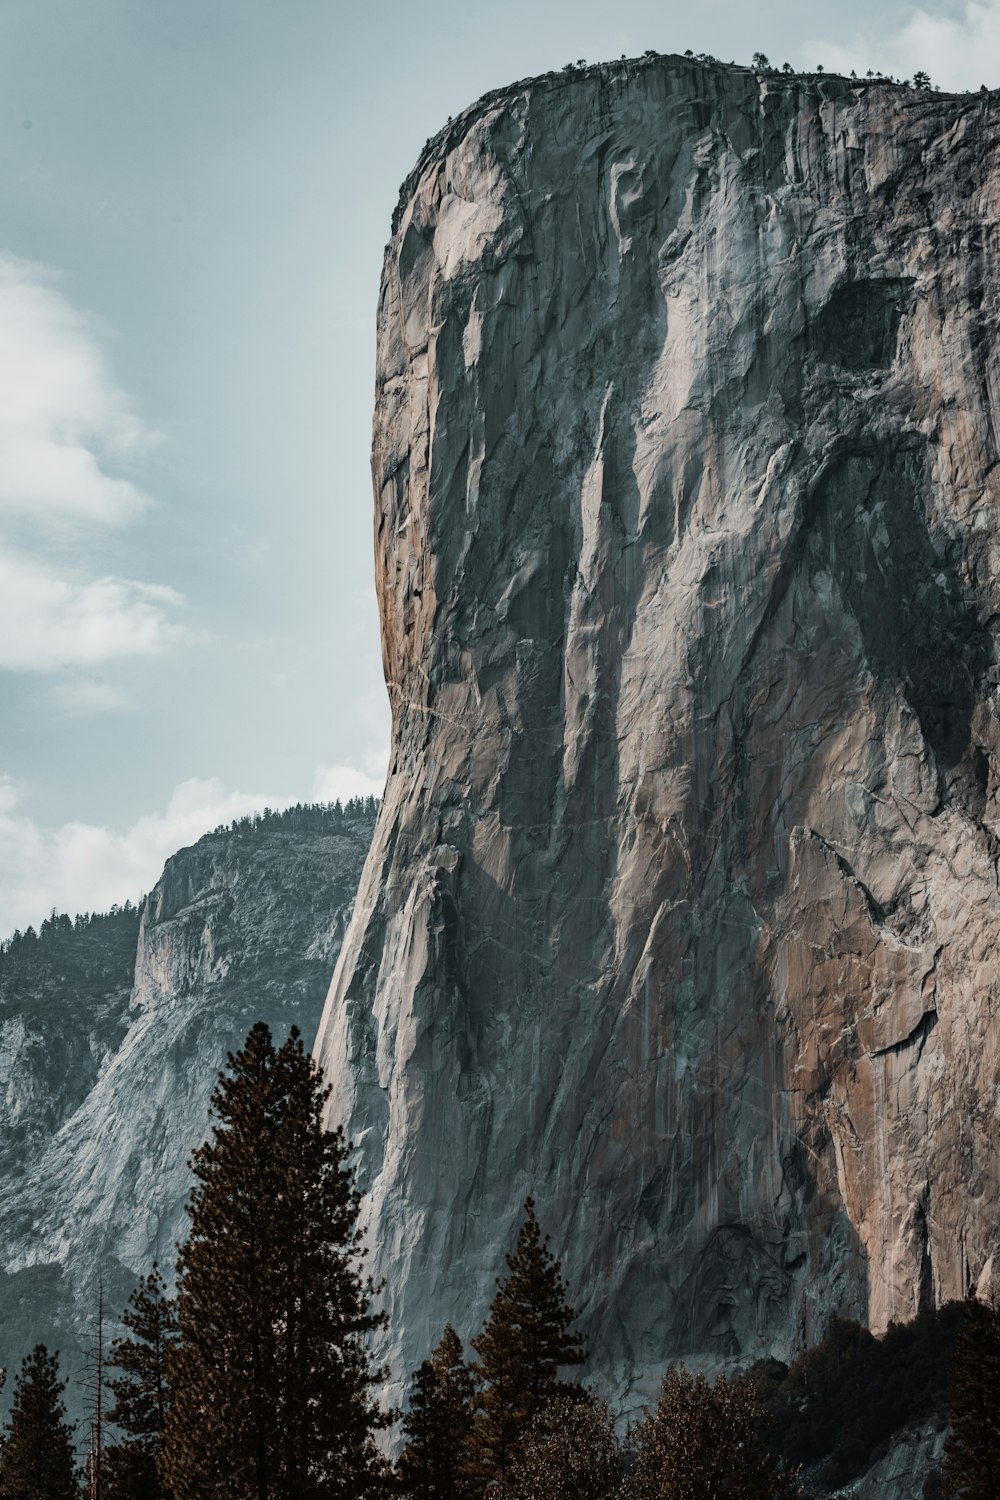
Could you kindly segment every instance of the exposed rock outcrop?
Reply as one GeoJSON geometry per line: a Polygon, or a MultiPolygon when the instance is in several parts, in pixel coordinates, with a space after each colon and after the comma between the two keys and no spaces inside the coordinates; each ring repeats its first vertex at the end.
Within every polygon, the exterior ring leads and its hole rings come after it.
{"type": "Polygon", "coordinates": [[[142,908],[136,945],[136,921],[102,919],[113,933],[84,931],[79,941],[42,938],[14,964],[0,957],[0,1081],[7,1103],[0,1139],[0,1358],[13,1367],[38,1340],[62,1351],[71,1407],[78,1414],[86,1395],[76,1380],[96,1324],[98,1278],[103,1275],[111,1331],[132,1287],[156,1258],[171,1277],[191,1182],[186,1160],[208,1132],[209,1096],[228,1052],[241,1045],[254,1021],[264,1018],[281,1041],[295,1024],[311,1042],[348,919],[373,825],[368,814],[341,820],[316,814],[313,829],[288,830],[278,818],[262,826],[217,832],[171,858],[142,908]]]}
{"type": "Polygon", "coordinates": [[[923,1495],[941,1495],[943,1486],[942,1467],[946,1432],[929,1426],[902,1434],[881,1458],[875,1462],[863,1477],[833,1494],[830,1500],[922,1500],[923,1495]]]}
{"type": "Polygon", "coordinates": [[[997,465],[998,103],[828,78],[787,79],[667,57],[533,79],[479,101],[428,145],[404,189],[385,260],[380,303],[373,463],[377,576],[394,735],[389,783],[317,1045],[336,1092],[331,1109],[364,1147],[376,1271],[388,1277],[390,1361],[400,1377],[425,1355],[448,1318],[468,1336],[479,1326],[528,1191],[553,1234],[606,1386],[633,1391],[677,1355],[712,1361],[790,1351],[819,1336],[832,1309],[881,1328],[988,1275],[1000,1221],[997,1151],[1000,1057],[996,636],[1000,614],[1000,470],[997,465]]]}

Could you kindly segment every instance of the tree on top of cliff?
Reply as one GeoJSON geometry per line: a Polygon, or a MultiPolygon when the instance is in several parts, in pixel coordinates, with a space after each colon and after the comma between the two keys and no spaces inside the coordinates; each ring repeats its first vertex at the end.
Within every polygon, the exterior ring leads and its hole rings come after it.
{"type": "Polygon", "coordinates": [[[997,1500],[1000,1495],[1000,1309],[994,1297],[984,1302],[971,1293],[964,1304],[964,1314],[956,1339],[949,1384],[949,1412],[951,1431],[945,1447],[945,1495],[966,1500],[997,1500]]]}
{"type": "Polygon", "coordinates": [[[124,1441],[109,1446],[104,1452],[102,1467],[102,1492],[105,1500],[164,1500],[169,1493],[158,1477],[157,1466],[169,1402],[167,1366],[169,1348],[177,1334],[175,1303],[166,1297],[166,1287],[157,1265],[133,1292],[122,1320],[129,1333],[113,1342],[108,1366],[121,1372],[108,1383],[115,1400],[106,1420],[127,1435],[124,1441]]]}
{"type": "Polygon", "coordinates": [[[721,1376],[710,1386],[702,1373],[693,1376],[682,1365],[666,1371],[657,1407],[646,1415],[631,1432],[635,1460],[622,1492],[623,1500],[688,1500],[702,1496],[730,1497],[734,1500],[797,1500],[803,1493],[796,1470],[786,1468],[767,1450],[767,1416],[752,1380],[744,1375],[731,1379],[721,1376]]]}
{"type": "Polygon", "coordinates": [[[49,1354],[44,1345],[38,1345],[24,1360],[14,1389],[12,1406],[0,1450],[0,1495],[6,1500],[76,1500],[78,1493],[71,1429],[65,1420],[65,1407],[61,1397],[66,1384],[59,1379],[58,1354],[49,1354]]]}
{"type": "Polygon", "coordinates": [[[582,1365],[586,1357],[585,1339],[570,1329],[576,1315],[567,1302],[560,1264],[549,1252],[549,1237],[541,1235],[532,1198],[525,1200],[525,1217],[513,1255],[507,1255],[508,1277],[499,1280],[486,1325],[471,1344],[479,1360],[470,1367],[480,1387],[476,1397],[476,1417],[470,1442],[473,1459],[485,1483],[505,1477],[525,1430],[538,1411],[557,1396],[572,1394],[580,1389],[557,1380],[560,1367],[582,1365]]]}
{"type": "Polygon", "coordinates": [[[379,1489],[384,1467],[372,1439],[375,1430],[388,1424],[372,1398],[382,1373],[371,1368],[364,1340],[384,1319],[370,1310],[372,1283],[363,1273],[358,1218],[360,1201],[343,1132],[325,1130],[322,1116],[329,1094],[296,1029],[277,1052],[266,1024],[257,1023],[240,1053],[231,1055],[212,1098],[213,1136],[195,1152],[191,1165],[197,1182],[189,1205],[190,1232],[178,1261],[178,1336],[167,1361],[172,1396],[163,1437],[162,1474],[178,1500],[204,1495],[356,1500],[379,1489]]]}
{"type": "Polygon", "coordinates": [[[463,1346],[449,1323],[430,1360],[425,1360],[412,1376],[408,1410],[402,1425],[407,1440],[397,1463],[396,1472],[400,1493],[415,1500],[459,1500],[475,1494],[468,1449],[473,1419],[472,1378],[463,1358],[463,1346]]]}

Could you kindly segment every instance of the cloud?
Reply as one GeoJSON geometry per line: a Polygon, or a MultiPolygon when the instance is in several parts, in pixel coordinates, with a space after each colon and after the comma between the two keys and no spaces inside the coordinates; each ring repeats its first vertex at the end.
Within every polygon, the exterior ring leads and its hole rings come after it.
{"type": "Polygon", "coordinates": [[[1000,79],[1000,0],[970,0],[955,13],[949,15],[915,6],[901,26],[889,31],[864,28],[850,38],[808,40],[799,54],[803,66],[813,66],[820,61],[828,71],[849,73],[852,68],[861,76],[870,68],[899,77],[911,77],[916,70],[925,70],[940,87],[955,91],[979,89],[981,82],[993,87],[1000,79]]]}
{"type": "Polygon", "coordinates": [[[162,652],[168,645],[187,638],[186,632],[171,619],[171,612],[183,604],[183,597],[172,589],[111,577],[92,579],[76,577],[0,545],[0,670],[48,672],[69,667],[90,667],[113,659],[162,652]]]}
{"type": "Polygon", "coordinates": [[[54,907],[74,914],[84,910],[101,910],[145,894],[157,880],[167,857],[221,823],[295,799],[256,795],[227,790],[219,780],[192,778],[177,786],[164,810],[144,815],[123,833],[98,825],[74,821],[49,829],[18,813],[18,791],[10,780],[0,780],[0,934],[38,922],[54,907]]]}
{"type": "Polygon", "coordinates": [[[314,779],[311,794],[312,800],[319,802],[347,801],[352,798],[373,796],[381,797],[385,783],[386,756],[376,756],[366,760],[366,770],[346,765],[332,765],[318,767],[314,779]]]}
{"type": "Polygon", "coordinates": [[[116,659],[154,654],[187,637],[173,617],[184,601],[175,590],[119,577],[96,576],[83,562],[72,571],[54,562],[47,544],[70,525],[76,557],[86,557],[81,529],[119,525],[137,516],[149,502],[138,486],[111,469],[141,460],[157,439],[134,415],[125,396],[109,375],[94,326],[66,300],[44,268],[0,253],[0,670],[50,672],[85,668],[116,659]],[[34,523],[31,550],[11,546],[10,529],[15,526],[21,535],[34,523]]]}
{"type": "Polygon", "coordinates": [[[143,507],[147,498],[132,481],[108,472],[107,462],[127,463],[143,455],[156,439],[131,412],[127,399],[110,376],[93,328],[55,287],[50,276],[39,266],[0,253],[0,515],[20,515],[36,519],[67,518],[104,524],[124,521],[143,507]]]}
{"type": "MultiPolygon", "coordinates": [[[[137,899],[154,885],[167,858],[217,826],[255,812],[294,804],[299,798],[285,794],[253,794],[227,789],[218,778],[190,778],[176,787],[163,810],[140,816],[124,833],[89,823],[71,822],[49,829],[19,811],[20,792],[11,778],[0,776],[0,937],[38,923],[54,908],[73,914],[89,910],[105,910],[115,903],[137,899]]],[[[349,766],[317,768],[312,797],[319,801],[382,793],[382,783],[349,766]]]]}

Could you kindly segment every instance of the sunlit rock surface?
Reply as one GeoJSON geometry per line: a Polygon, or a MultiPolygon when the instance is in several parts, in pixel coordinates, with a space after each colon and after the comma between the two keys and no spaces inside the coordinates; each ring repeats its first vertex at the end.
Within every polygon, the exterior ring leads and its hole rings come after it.
{"type": "Polygon", "coordinates": [[[547,76],[487,96],[431,140],[404,189],[387,250],[380,298],[373,458],[377,578],[394,733],[389,784],[317,1045],[371,1183],[370,1234],[392,1321],[385,1352],[398,1379],[425,1357],[447,1318],[467,1337],[480,1326],[528,1191],[535,1195],[593,1344],[592,1376],[627,1399],[655,1384],[666,1361],[784,1355],[820,1336],[833,1309],[880,1329],[989,1276],[1000,1217],[997,1150],[1000,1055],[996,635],[1000,622],[1000,470],[997,466],[998,103],[994,95],[955,97],[828,78],[787,79],[667,57],[547,76]]]}
{"type": "Polygon", "coordinates": [[[42,942],[16,966],[0,957],[0,1093],[5,1105],[0,1133],[0,1362],[16,1369],[22,1355],[40,1340],[61,1351],[70,1382],[66,1398],[75,1416],[88,1404],[79,1380],[89,1341],[96,1336],[98,1280],[103,1276],[110,1333],[114,1331],[130,1290],[156,1258],[171,1279],[178,1240],[184,1238],[189,1154],[208,1134],[209,1096],[228,1052],[241,1045],[255,1020],[265,1019],[281,1042],[296,1024],[310,1043],[345,929],[372,829],[370,816],[308,832],[265,827],[213,833],[171,858],[130,929],[120,920],[85,944],[42,942]]]}

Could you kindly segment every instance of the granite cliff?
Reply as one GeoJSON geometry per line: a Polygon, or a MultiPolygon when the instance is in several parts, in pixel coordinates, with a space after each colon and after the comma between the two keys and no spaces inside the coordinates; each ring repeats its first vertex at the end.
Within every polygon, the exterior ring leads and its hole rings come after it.
{"type": "Polygon", "coordinates": [[[311,827],[291,828],[289,813],[213,833],[172,857],[140,909],[73,925],[67,918],[47,922],[38,938],[0,952],[0,1089],[5,1105],[0,1133],[0,1361],[13,1368],[38,1340],[60,1350],[70,1382],[66,1397],[75,1416],[86,1402],[78,1377],[96,1329],[98,1279],[103,1277],[111,1333],[135,1282],[157,1258],[171,1276],[190,1186],[187,1158],[208,1132],[208,1098],[228,1052],[239,1046],[256,1019],[264,1019],[282,1041],[294,1024],[311,1040],[344,933],[372,830],[372,810],[342,818],[310,808],[311,827]]]}
{"type": "Polygon", "coordinates": [[[480,100],[429,142],[400,196],[381,285],[373,459],[377,582],[394,734],[389,782],[316,1046],[335,1089],[331,1110],[362,1146],[376,1272],[387,1275],[388,1354],[397,1378],[416,1365],[449,1319],[468,1337],[479,1326],[528,1191],[553,1235],[605,1389],[642,1394],[675,1356],[714,1363],[789,1352],[820,1335],[832,1310],[880,1328],[991,1277],[1000,1217],[996,1148],[1000,1051],[997,637],[1000,621],[998,234],[1000,107],[994,95],[956,97],[835,78],[783,78],[669,56],[531,79],[480,100]]]}

